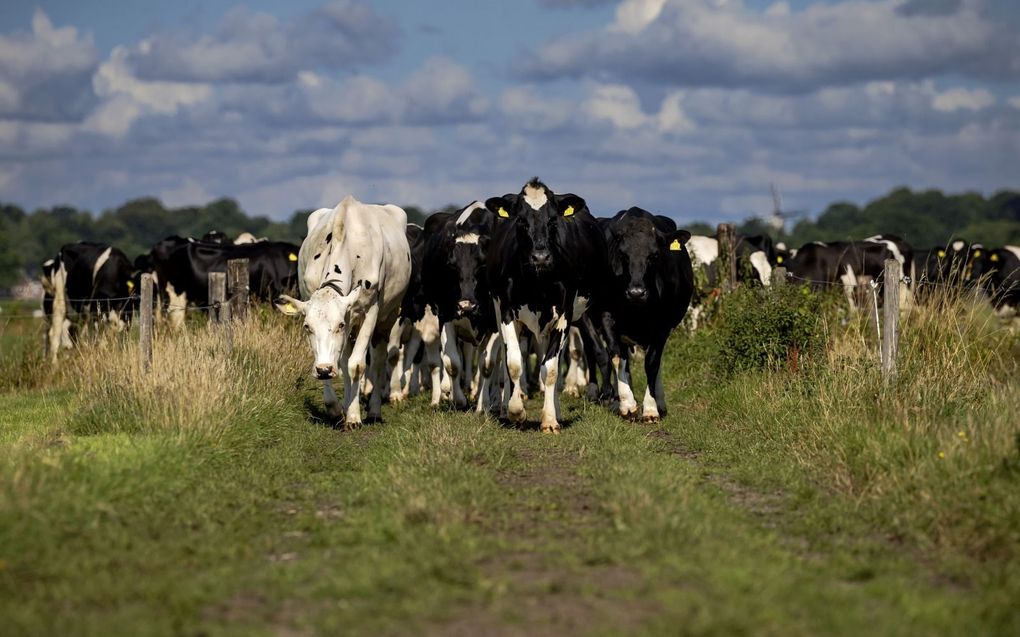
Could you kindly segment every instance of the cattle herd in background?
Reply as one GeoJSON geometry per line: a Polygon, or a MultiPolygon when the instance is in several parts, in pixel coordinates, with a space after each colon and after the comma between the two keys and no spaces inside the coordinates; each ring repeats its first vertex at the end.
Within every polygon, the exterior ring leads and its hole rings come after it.
{"type": "MultiPolygon", "coordinates": [[[[155,285],[156,316],[176,329],[182,327],[187,309],[206,305],[209,272],[225,272],[228,260],[247,258],[251,297],[272,302],[285,314],[302,317],[313,359],[313,375],[323,382],[327,413],[351,427],[362,423],[360,396],[367,399],[367,420],[379,420],[383,401],[399,402],[420,391],[430,391],[432,403],[496,414],[514,423],[525,422],[529,388],[540,391],[540,428],[547,432],[559,431],[561,390],[607,403],[623,417],[655,422],[667,413],[660,368],[667,339],[690,309],[692,329],[720,282],[718,239],[691,235],[669,218],[634,207],[607,218],[594,218],[581,196],[555,193],[536,177],[517,193],[476,201],[456,212],[430,215],[423,228],[409,223],[398,206],[365,204],[347,196],[336,208],[317,210],[308,217],[308,233],[301,246],[243,235],[232,241],[217,231],[198,239],[169,236],[132,261],[116,247],[86,241],[68,245],[42,265],[48,349],[55,361],[59,349],[72,346],[72,330],[105,324],[122,331],[137,306],[140,275],[150,272],[155,285]],[[630,381],[630,357],[637,347],[643,349],[647,384],[640,406],[630,381]],[[342,403],[331,386],[337,375],[345,382],[342,403]]],[[[891,235],[877,235],[857,242],[813,242],[794,250],[763,236],[738,236],[736,250],[738,278],[746,285],[770,286],[777,266],[785,269],[790,280],[817,289],[834,285],[850,292],[863,282],[883,286],[884,261],[895,258],[904,267],[901,293],[923,304],[938,287],[972,288],[985,294],[997,310],[1006,315],[1020,303],[1020,247],[990,248],[960,240],[922,251],[891,235]]]]}

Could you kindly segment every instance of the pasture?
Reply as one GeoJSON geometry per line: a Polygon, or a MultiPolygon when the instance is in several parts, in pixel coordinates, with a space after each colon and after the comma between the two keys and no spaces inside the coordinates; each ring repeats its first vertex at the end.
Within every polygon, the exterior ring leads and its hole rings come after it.
{"type": "Polygon", "coordinates": [[[537,394],[528,401],[530,428],[517,428],[477,414],[431,409],[425,396],[383,410],[384,422],[345,433],[326,420],[299,324],[262,310],[234,328],[232,346],[199,318],[182,334],[157,334],[152,374],[141,375],[133,336],[107,337],[65,354],[61,370],[52,374],[37,353],[38,324],[4,322],[0,422],[0,606],[5,635],[210,635],[419,634],[432,635],[695,634],[700,635],[1017,634],[1020,630],[1020,401],[1018,336],[986,307],[955,298],[904,315],[898,380],[883,388],[872,334],[863,318],[843,316],[832,303],[799,308],[817,313],[816,344],[793,360],[771,357],[762,364],[736,365],[746,344],[732,335],[762,315],[762,293],[748,290],[725,297],[713,323],[694,334],[676,330],[667,347],[662,370],[671,413],[659,424],[628,423],[601,406],[566,398],[560,436],[537,432],[537,394]]]}

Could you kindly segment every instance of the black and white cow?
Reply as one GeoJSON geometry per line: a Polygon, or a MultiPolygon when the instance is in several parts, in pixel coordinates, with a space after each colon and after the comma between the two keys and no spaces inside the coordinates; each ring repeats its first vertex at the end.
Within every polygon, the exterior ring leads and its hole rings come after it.
{"type": "Polygon", "coordinates": [[[202,242],[174,236],[156,243],[148,254],[140,256],[135,263],[138,268],[154,273],[159,296],[167,301],[169,323],[176,329],[183,326],[187,305],[208,300],[208,273],[213,272],[225,272],[228,260],[248,258],[249,286],[252,298],[269,301],[281,293],[295,290],[297,286],[297,266],[299,247],[291,243],[270,241],[239,245],[202,242]]]}
{"type": "Polygon", "coordinates": [[[343,416],[346,428],[359,426],[362,422],[359,394],[365,374],[372,386],[367,408],[369,421],[381,419],[388,344],[394,323],[398,320],[412,270],[412,259],[406,233],[406,212],[395,205],[363,204],[349,195],[333,209],[318,209],[307,219],[308,233],[300,248],[299,259],[301,300],[283,294],[277,299],[277,307],[287,315],[303,315],[309,344],[314,354],[313,374],[324,383],[324,401],[331,416],[343,416]],[[344,392],[342,412],[331,382],[340,373],[344,378],[344,392]]]}
{"type": "Polygon", "coordinates": [[[454,213],[439,213],[429,216],[425,224],[426,244],[423,281],[426,299],[437,315],[440,327],[443,365],[450,384],[450,399],[457,408],[465,407],[474,390],[476,400],[475,409],[481,413],[491,406],[490,393],[492,374],[497,359],[499,343],[497,325],[487,273],[486,257],[494,222],[494,214],[479,200],[454,213]],[[476,347],[480,353],[479,377],[474,388],[472,367],[476,347]]]}
{"type": "Polygon", "coordinates": [[[51,359],[55,363],[60,347],[71,347],[70,324],[92,319],[97,323],[107,323],[117,331],[123,330],[129,320],[132,307],[132,264],[121,250],[104,243],[82,241],[62,246],[57,256],[42,263],[42,283],[44,290],[43,310],[49,321],[46,337],[47,350],[51,359]]]}
{"type": "Polygon", "coordinates": [[[504,400],[509,420],[519,423],[526,420],[521,385],[524,364],[519,341],[522,328],[532,333],[541,364],[544,397],[540,427],[543,432],[559,432],[557,379],[560,355],[568,327],[585,312],[590,301],[596,304],[607,279],[606,249],[603,234],[583,199],[575,194],[556,195],[536,177],[524,185],[520,193],[489,198],[484,205],[493,213],[495,223],[486,259],[489,284],[504,346],[509,382],[505,385],[504,400]]]}
{"type": "Polygon", "coordinates": [[[677,229],[675,221],[635,207],[619,213],[603,226],[606,234],[609,262],[612,274],[606,312],[602,321],[606,345],[612,360],[617,382],[620,415],[626,418],[638,417],[638,407],[630,382],[629,361],[630,345],[636,345],[645,349],[645,367],[647,386],[643,401],[641,417],[646,422],[656,421],[666,414],[666,405],[660,368],[666,342],[671,332],[683,319],[692,298],[694,283],[691,260],[684,246],[691,236],[689,232],[677,229]]]}
{"type": "MultiPolygon", "coordinates": [[[[716,237],[693,235],[685,245],[694,270],[697,274],[691,310],[692,328],[696,329],[709,300],[717,295],[720,282],[718,270],[719,244],[716,237]]],[[[771,286],[772,263],[775,258],[775,252],[771,238],[765,235],[756,236],[740,236],[736,245],[737,262],[736,267],[738,280],[746,284],[771,286]]]]}
{"type": "Polygon", "coordinates": [[[884,285],[884,260],[896,258],[894,254],[884,242],[861,241],[863,242],[812,242],[801,247],[794,258],[787,265],[788,271],[794,281],[807,283],[811,288],[817,290],[833,285],[842,285],[851,308],[856,309],[857,305],[853,293],[858,284],[874,280],[879,286],[884,285]]]}

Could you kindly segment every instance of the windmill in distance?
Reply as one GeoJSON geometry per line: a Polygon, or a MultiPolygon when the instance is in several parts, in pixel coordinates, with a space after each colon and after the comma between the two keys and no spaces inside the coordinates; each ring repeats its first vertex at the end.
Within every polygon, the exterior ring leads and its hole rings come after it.
{"type": "Polygon", "coordinates": [[[766,221],[769,227],[773,229],[776,233],[783,233],[785,229],[785,224],[788,219],[794,219],[806,216],[809,212],[806,210],[798,210],[788,211],[784,210],[782,196],[779,189],[774,182],[769,185],[770,187],[773,204],[773,211],[766,221]]]}

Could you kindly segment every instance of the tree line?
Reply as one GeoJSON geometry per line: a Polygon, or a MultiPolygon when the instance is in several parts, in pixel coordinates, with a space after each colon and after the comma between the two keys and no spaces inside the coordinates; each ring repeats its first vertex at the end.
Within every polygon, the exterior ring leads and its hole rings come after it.
{"type": "MultiPolygon", "coordinates": [[[[215,228],[232,237],[246,231],[260,237],[300,243],[305,233],[308,210],[297,210],[285,221],[273,221],[264,216],[248,216],[234,199],[222,198],[201,206],[166,208],[157,198],[139,198],[97,215],[69,206],[57,206],[28,212],[13,204],[0,204],[0,289],[14,284],[24,274],[37,275],[42,261],[55,255],[61,245],[80,240],[102,241],[117,246],[131,258],[148,250],[151,245],[169,235],[200,236],[215,228]]],[[[914,191],[901,187],[861,207],[845,201],[831,203],[818,217],[798,219],[778,233],[762,217],[752,217],[739,224],[738,231],[747,234],[766,233],[794,248],[813,240],[827,241],[860,239],[879,233],[898,234],[919,249],[944,244],[953,236],[990,245],[1020,244],[1020,191],[1003,190],[988,198],[978,193],[946,194],[939,190],[914,191]]],[[[714,234],[715,227],[701,222],[681,224],[695,234],[714,234]]],[[[405,206],[410,221],[422,223],[428,213],[417,206],[405,206]]],[[[661,211],[685,216],[685,211],[661,211]]],[[[458,209],[452,205],[441,209],[447,211],[458,209]]]]}

